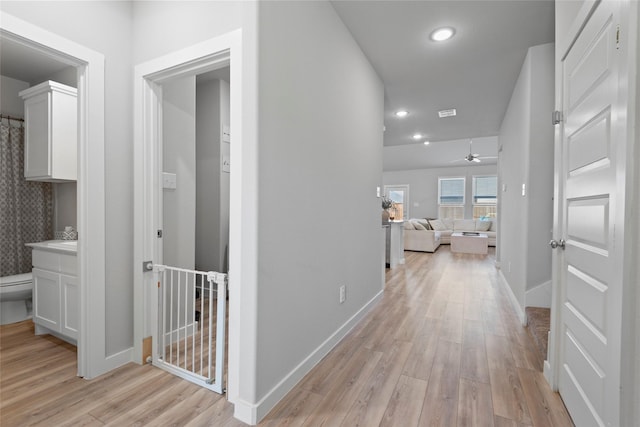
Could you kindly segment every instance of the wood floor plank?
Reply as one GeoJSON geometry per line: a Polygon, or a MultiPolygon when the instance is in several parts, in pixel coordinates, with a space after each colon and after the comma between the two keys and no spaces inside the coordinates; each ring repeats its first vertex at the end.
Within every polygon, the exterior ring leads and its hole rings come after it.
{"type": "Polygon", "coordinates": [[[415,337],[413,341],[414,345],[401,374],[418,379],[428,380],[431,373],[433,362],[435,358],[439,337],[440,319],[436,319],[427,317],[424,322],[422,334],[415,337]]]}
{"type": "Polygon", "coordinates": [[[489,384],[461,378],[459,388],[459,399],[457,425],[460,427],[492,427],[494,423],[494,418],[491,394],[491,388],[489,384]]]}
{"type": "Polygon", "coordinates": [[[469,320],[464,320],[463,342],[461,360],[461,369],[460,376],[467,379],[485,383],[489,383],[490,379],[489,370],[485,345],[484,332],[481,322],[469,320]]]}
{"type": "Polygon", "coordinates": [[[427,381],[413,378],[401,375],[381,421],[379,427],[398,426],[402,425],[407,426],[412,426],[417,425],[422,411],[422,403],[426,394],[427,386],[427,381]]]}
{"type": "Polygon", "coordinates": [[[553,392],[544,378],[542,372],[526,369],[518,369],[519,376],[528,405],[534,426],[541,426],[568,427],[574,426],[571,420],[567,415],[566,410],[558,394],[553,392]]]}
{"type": "Polygon", "coordinates": [[[496,415],[494,417],[494,427],[518,427],[519,425],[516,421],[496,415]]]}
{"type": "Polygon", "coordinates": [[[360,394],[377,367],[382,357],[383,353],[362,348],[360,352],[349,361],[349,365],[342,380],[336,380],[333,388],[324,397],[314,412],[305,420],[304,427],[319,427],[340,426],[354,402],[360,394]]]}
{"type": "Polygon", "coordinates": [[[288,397],[285,405],[280,405],[272,411],[272,415],[269,420],[263,423],[263,427],[276,427],[280,426],[295,427],[301,427],[307,419],[315,410],[321,402],[323,397],[319,394],[303,390],[288,397]]]}
{"type": "Polygon", "coordinates": [[[521,424],[530,425],[531,420],[527,403],[512,356],[510,348],[510,341],[505,337],[494,336],[486,333],[485,338],[489,368],[494,414],[514,420],[521,424]]]}
{"type": "Polygon", "coordinates": [[[449,301],[443,313],[441,326],[440,327],[440,338],[443,339],[458,343],[462,343],[463,329],[463,303],[449,301]]]}
{"type": "Polygon", "coordinates": [[[405,362],[411,350],[412,344],[397,340],[380,361],[371,377],[348,412],[343,424],[347,426],[363,426],[378,425],[384,415],[386,408],[394,390],[405,362]]]}
{"type": "Polygon", "coordinates": [[[458,405],[458,392],[461,350],[461,344],[446,340],[441,339],[438,344],[438,348],[429,379],[426,397],[425,397],[421,415],[418,426],[435,426],[448,427],[455,426],[457,421],[458,405]]]}
{"type": "Polygon", "coordinates": [[[131,382],[132,386],[127,389],[119,390],[117,396],[110,399],[98,402],[96,406],[89,410],[90,414],[97,419],[106,422],[143,404],[154,396],[158,391],[171,386],[176,383],[176,379],[172,375],[167,375],[159,369],[149,366],[145,366],[146,369],[139,369],[135,378],[131,382]]]}

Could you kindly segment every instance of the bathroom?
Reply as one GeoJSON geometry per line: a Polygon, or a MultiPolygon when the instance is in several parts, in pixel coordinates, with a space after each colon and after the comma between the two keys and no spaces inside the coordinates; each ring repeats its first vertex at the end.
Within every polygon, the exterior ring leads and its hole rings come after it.
{"type": "MultiPolygon", "coordinates": [[[[1,204],[0,218],[2,229],[0,244],[2,284],[0,288],[0,324],[4,325],[23,321],[34,317],[33,290],[34,277],[41,281],[44,297],[58,303],[62,300],[77,309],[76,254],[77,202],[75,138],[77,131],[77,110],[73,93],[77,84],[76,68],[60,62],[34,50],[3,39],[0,63],[0,113],[2,117],[2,155],[0,195],[1,204]],[[50,177],[43,177],[36,173],[28,180],[24,177],[25,162],[24,157],[26,129],[29,125],[33,141],[37,138],[38,129],[47,128],[47,119],[39,119],[38,106],[34,104],[28,125],[25,121],[25,102],[30,97],[46,97],[54,112],[50,114],[52,126],[62,128],[62,134],[54,129],[51,134],[57,139],[66,139],[66,145],[54,142],[58,148],[54,158],[63,157],[62,161],[55,160],[50,177]],[[63,263],[65,269],[53,277],[46,268],[41,275],[32,273],[33,260],[32,255],[36,251],[34,258],[40,259],[43,253],[45,265],[50,261],[49,257],[63,263]],[[64,287],[65,293],[52,294],[56,288],[64,287]],[[64,100],[58,99],[57,90],[65,92],[64,100]],[[49,90],[56,93],[43,94],[49,90]],[[68,117],[60,119],[61,114],[68,117]],[[58,106],[62,102],[65,108],[58,106]]],[[[56,335],[75,345],[77,338],[77,327],[66,330],[53,324],[61,322],[53,317],[49,307],[43,306],[40,310],[44,323],[35,325],[35,333],[56,335]]],[[[34,170],[33,165],[42,159],[51,161],[35,142],[26,150],[32,160],[26,170],[34,170]]]]}

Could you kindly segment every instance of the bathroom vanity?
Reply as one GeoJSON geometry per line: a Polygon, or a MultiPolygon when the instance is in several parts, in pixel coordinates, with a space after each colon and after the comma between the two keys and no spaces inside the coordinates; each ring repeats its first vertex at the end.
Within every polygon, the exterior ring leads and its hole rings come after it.
{"type": "Polygon", "coordinates": [[[79,290],[77,276],[77,241],[57,240],[26,244],[33,248],[32,256],[33,296],[33,319],[36,334],[51,334],[72,344],[77,345],[79,325],[79,290]]]}

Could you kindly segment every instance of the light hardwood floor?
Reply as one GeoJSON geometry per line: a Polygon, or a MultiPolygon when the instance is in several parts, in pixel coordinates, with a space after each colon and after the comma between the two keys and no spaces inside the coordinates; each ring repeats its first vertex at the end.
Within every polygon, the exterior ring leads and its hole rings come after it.
{"type": "MultiPolygon", "coordinates": [[[[561,400],[548,386],[541,373],[542,363],[527,332],[519,323],[503,288],[498,282],[492,249],[489,256],[451,254],[448,246],[443,246],[434,254],[406,252],[407,264],[388,272],[384,298],[343,341],[262,421],[261,426],[496,426],[573,426],[561,400]]],[[[34,337],[31,321],[0,327],[0,423],[3,427],[33,425],[60,426],[107,425],[208,426],[244,426],[232,417],[233,408],[224,398],[149,366],[130,364],[94,380],[88,381],[74,377],[76,349],[52,337],[34,337]]]]}

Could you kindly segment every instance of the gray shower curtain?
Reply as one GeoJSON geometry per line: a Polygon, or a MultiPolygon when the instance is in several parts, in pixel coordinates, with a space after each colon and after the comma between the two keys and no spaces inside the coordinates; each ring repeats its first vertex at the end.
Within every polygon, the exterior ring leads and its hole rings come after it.
{"type": "Polygon", "coordinates": [[[53,197],[52,184],[39,182],[26,181],[24,177],[24,129],[16,120],[5,124],[6,120],[2,120],[0,132],[0,276],[8,276],[32,271],[31,248],[24,246],[28,243],[53,239],[53,197]]]}

